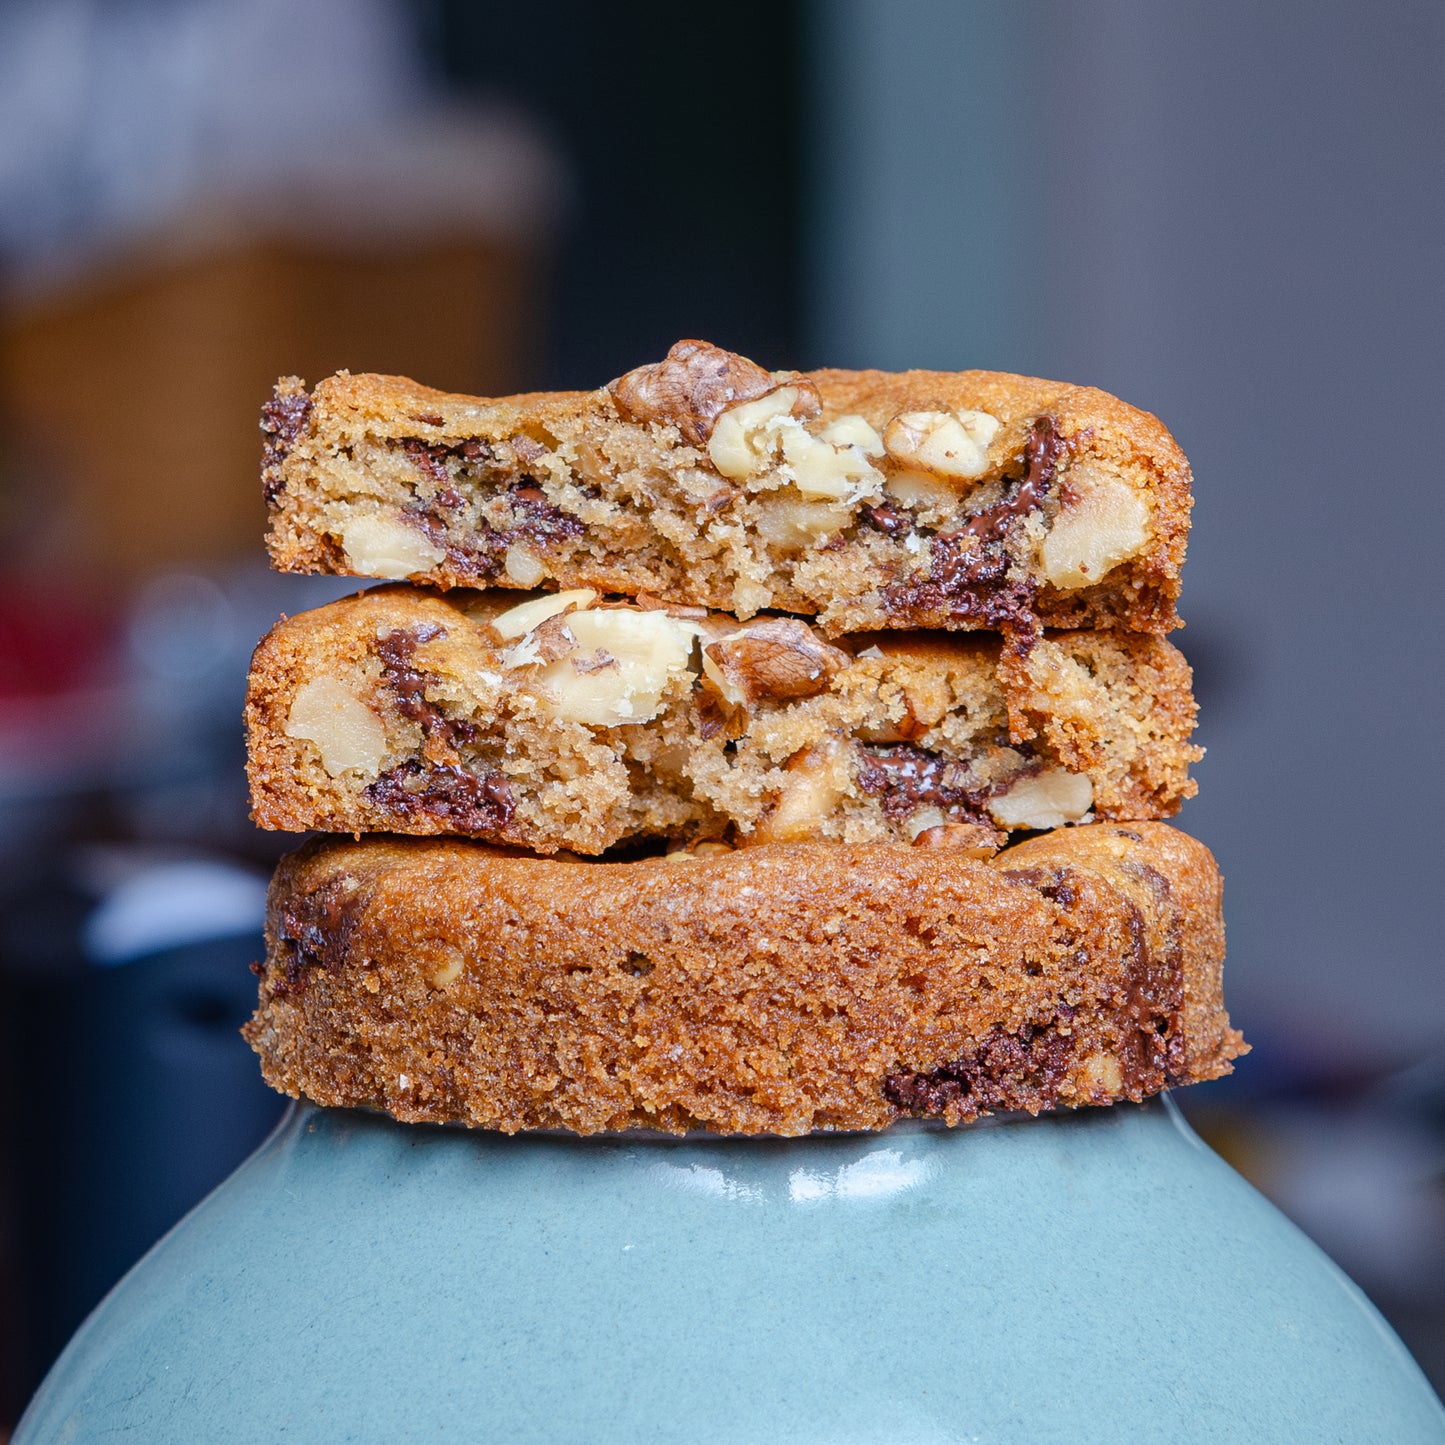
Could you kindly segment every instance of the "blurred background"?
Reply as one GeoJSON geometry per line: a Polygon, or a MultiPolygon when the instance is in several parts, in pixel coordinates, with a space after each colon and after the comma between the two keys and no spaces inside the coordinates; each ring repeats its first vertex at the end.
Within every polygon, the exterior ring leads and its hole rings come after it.
{"type": "Polygon", "coordinates": [[[235,1030],[251,1007],[266,870],[295,839],[260,834],[247,822],[239,719],[248,651],[275,618],[351,589],[347,581],[272,576],[263,564],[257,414],[277,374],[379,369],[478,394],[597,385],[695,335],[780,366],[992,367],[1097,384],[1163,416],[1194,462],[1197,500],[1179,643],[1195,667],[1207,757],[1181,823],[1215,849],[1228,879],[1230,1009],[1255,1046],[1232,1078],[1179,1097],[1208,1139],[1343,1264],[1383,1308],[1439,1387],[1445,1382],[1445,988],[1440,925],[1442,771],[1431,742],[1444,709],[1445,479],[1430,429],[1445,391],[1440,235],[1445,234],[1445,9],[1434,0],[1255,5],[1244,0],[738,0],[721,10],[664,3],[497,5],[431,0],[9,0],[0,5],[0,1437],[82,1316],[142,1251],[256,1145],[280,1112],[235,1030]]]}

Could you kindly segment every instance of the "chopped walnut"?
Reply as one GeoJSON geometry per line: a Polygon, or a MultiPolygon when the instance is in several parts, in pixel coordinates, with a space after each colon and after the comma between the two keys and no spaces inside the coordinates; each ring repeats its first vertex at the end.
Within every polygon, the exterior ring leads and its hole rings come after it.
{"type": "Polygon", "coordinates": [[[539,711],[555,719],[595,726],[615,726],[648,722],[662,710],[664,696],[675,679],[692,679],[690,660],[699,625],[657,611],[612,609],[576,611],[554,621],[565,626],[575,646],[541,666],[532,682],[539,711]]]}
{"type": "Polygon", "coordinates": [[[1022,778],[989,799],[988,810],[995,822],[1005,829],[1051,829],[1083,820],[1093,805],[1093,784],[1087,776],[1068,772],[1060,768],[1051,768],[1022,778]]]}
{"type": "Polygon", "coordinates": [[[445,559],[445,552],[431,543],[421,532],[406,524],[378,514],[364,514],[350,519],[342,527],[339,540],[349,567],[358,575],[399,581],[414,574],[427,572],[445,559]]]}
{"type": "Polygon", "coordinates": [[[707,645],[703,652],[703,669],[729,703],[750,706],[763,699],[786,699],[810,696],[826,689],[834,676],[852,661],[847,653],[823,641],[805,622],[794,618],[768,618],[707,645]]]}
{"type": "Polygon", "coordinates": [[[591,589],[570,589],[529,599],[501,613],[492,619],[491,626],[505,641],[520,638],[537,627],[548,618],[576,608],[583,608],[595,601],[598,594],[591,589]]]}
{"type": "Polygon", "coordinates": [[[1148,509],[1141,497],[1121,479],[1085,465],[1074,466],[1068,473],[1064,503],[1041,547],[1040,568],[1047,581],[1063,590],[1075,590],[1098,582],[1117,565],[1137,555],[1147,544],[1151,527],[1148,509]]]}
{"type": "Polygon", "coordinates": [[[988,470],[988,448],[1000,428],[999,420],[982,411],[963,410],[954,413],[931,411],[903,413],[893,419],[885,430],[883,440],[889,456],[904,468],[950,479],[977,480],[988,470]]]}
{"type": "Polygon", "coordinates": [[[688,444],[701,449],[709,441],[717,416],[731,406],[773,392],[778,384],[770,374],[746,358],[699,340],[684,340],[674,344],[663,361],[637,368],[611,383],[609,389],[621,413],[631,421],[675,424],[688,444]]]}
{"type": "Polygon", "coordinates": [[[851,782],[847,751],[839,739],[830,737],[795,755],[787,764],[783,786],[771,810],[763,817],[753,835],[756,842],[787,842],[818,836],[848,790],[851,782]]]}
{"type": "Polygon", "coordinates": [[[962,823],[937,823],[917,831],[913,837],[913,845],[920,848],[957,850],[964,857],[976,860],[984,860],[996,854],[1006,841],[1004,835],[985,825],[962,823]]]}
{"type": "Polygon", "coordinates": [[[378,773],[386,748],[386,732],[381,720],[353,691],[334,676],[323,675],[304,682],[295,694],[284,730],[288,737],[311,742],[317,749],[326,772],[333,777],[350,770],[371,778],[378,773]]]}
{"type": "MultiPolygon", "coordinates": [[[[800,421],[817,414],[820,404],[815,390],[809,383],[795,382],[778,386],[761,397],[729,407],[717,417],[707,447],[709,458],[721,475],[733,480],[745,479],[766,469],[776,458],[777,449],[785,440],[802,454],[815,445],[832,455],[840,450],[806,433],[800,421]]],[[[871,466],[859,452],[863,466],[871,466]]],[[[805,462],[804,470],[812,474],[805,462]]]]}

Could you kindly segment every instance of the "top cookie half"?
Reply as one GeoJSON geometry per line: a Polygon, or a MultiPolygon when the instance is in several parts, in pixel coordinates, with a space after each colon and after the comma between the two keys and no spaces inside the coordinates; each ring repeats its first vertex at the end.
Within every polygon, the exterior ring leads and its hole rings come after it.
{"type": "Polygon", "coordinates": [[[263,414],[270,556],[280,570],[334,573],[454,586],[581,587],[715,609],[746,618],[766,608],[813,616],[828,634],[893,627],[1037,632],[1040,627],[1110,627],[1162,634],[1179,624],[1175,611],[1191,506],[1189,465],[1158,419],[1095,389],[990,372],[766,371],[744,358],[699,341],[682,341],[664,358],[592,392],[540,393],[491,400],[446,394],[401,378],[339,373],[308,392],[297,378],[282,379],[263,414]]]}

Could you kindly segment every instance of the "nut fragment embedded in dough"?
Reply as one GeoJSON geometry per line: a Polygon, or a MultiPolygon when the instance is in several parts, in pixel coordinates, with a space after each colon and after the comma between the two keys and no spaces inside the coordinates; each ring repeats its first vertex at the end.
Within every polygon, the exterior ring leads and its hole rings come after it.
{"type": "Polygon", "coordinates": [[[945,512],[956,505],[958,496],[957,488],[949,482],[925,472],[909,470],[890,473],[883,484],[888,495],[906,508],[921,511],[936,509],[945,512]]]}
{"type": "Polygon", "coordinates": [[[695,676],[689,664],[699,626],[659,611],[610,610],[573,612],[565,619],[576,645],[572,650],[541,668],[536,677],[536,705],[541,712],[558,720],[597,726],[613,726],[649,722],[662,708],[664,695],[673,680],[695,676]]]}
{"type": "Polygon", "coordinates": [[[717,416],[707,447],[709,457],[720,474],[734,480],[744,479],[764,469],[772,458],[780,431],[791,418],[801,396],[797,386],[783,386],[757,399],[731,407],[717,416]]]}
{"type": "Polygon", "coordinates": [[[401,580],[415,573],[425,573],[445,558],[445,551],[434,546],[416,529],[380,515],[368,514],[347,519],[340,532],[341,544],[349,566],[357,575],[392,580],[401,580]]]}
{"type": "Polygon", "coordinates": [[[507,549],[504,558],[503,569],[508,579],[520,586],[530,588],[542,581],[546,574],[546,568],[537,558],[520,546],[514,545],[507,549]]]}
{"type": "Polygon", "coordinates": [[[824,641],[805,623],[795,618],[768,618],[707,645],[703,651],[703,670],[730,704],[749,706],[765,698],[783,699],[807,697],[826,690],[832,678],[852,661],[848,654],[824,641]]]}
{"type": "Polygon", "coordinates": [[[856,446],[868,457],[875,460],[884,456],[886,451],[881,437],[875,428],[861,415],[849,414],[840,417],[822,429],[817,435],[837,446],[856,446]]]}
{"type": "Polygon", "coordinates": [[[852,783],[846,749],[839,739],[828,738],[796,755],[787,765],[784,784],[773,808],[761,821],[754,833],[755,842],[791,842],[818,836],[852,783]]]}
{"type": "Polygon", "coordinates": [[[863,447],[852,443],[840,444],[810,433],[794,421],[779,428],[779,438],[784,465],[781,471],[807,499],[856,501],[879,495],[883,476],[873,465],[863,447]]]}
{"type": "Polygon", "coordinates": [[[1124,481],[1082,465],[1071,470],[1066,481],[1070,495],[1039,549],[1041,572],[1048,582],[1065,591],[1097,584],[1111,569],[1139,554],[1148,543],[1150,534],[1149,512],[1144,502],[1124,481]]]}
{"type": "Polygon", "coordinates": [[[552,616],[574,609],[584,608],[596,600],[597,593],[590,589],[572,589],[530,599],[503,612],[492,620],[491,626],[506,641],[524,636],[552,616]]]}
{"type": "Polygon", "coordinates": [[[782,491],[769,493],[760,502],[756,526],[759,536],[770,545],[787,552],[801,551],[843,530],[853,518],[852,504],[803,500],[791,487],[782,491]]]}
{"type": "Polygon", "coordinates": [[[1093,784],[1087,776],[1052,768],[1023,778],[989,800],[988,809],[994,820],[1004,828],[1048,830],[1082,820],[1093,804],[1093,784]]]}
{"type": "Polygon", "coordinates": [[[934,849],[949,849],[958,851],[961,856],[976,860],[989,858],[998,852],[1007,840],[1005,836],[985,825],[964,823],[938,823],[915,832],[912,840],[915,847],[934,849]]]}
{"type": "Polygon", "coordinates": [[[316,747],[326,772],[333,777],[350,770],[372,777],[378,773],[386,746],[386,733],[381,720],[353,691],[333,676],[321,676],[303,683],[296,691],[285,728],[288,737],[312,742],[316,747]]]}
{"type": "Polygon", "coordinates": [[[988,470],[988,447],[1001,426],[996,417],[981,411],[963,410],[956,412],[923,411],[904,413],[894,418],[885,430],[883,440],[889,456],[904,467],[946,478],[977,480],[988,470]]]}

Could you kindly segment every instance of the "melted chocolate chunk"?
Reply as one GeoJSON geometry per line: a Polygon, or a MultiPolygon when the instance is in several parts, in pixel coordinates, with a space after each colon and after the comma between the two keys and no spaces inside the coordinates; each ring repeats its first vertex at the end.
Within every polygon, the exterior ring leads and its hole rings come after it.
{"type": "Polygon", "coordinates": [[[962,529],[962,533],[986,543],[1003,539],[1014,522],[1041,506],[1052,485],[1064,447],[1063,441],[1052,418],[1046,416],[1038,419],[1032,426],[1024,451],[1025,475],[1016,487],[997,503],[969,520],[962,529]]]}
{"type": "Polygon", "coordinates": [[[919,610],[970,620],[982,626],[1031,637],[1038,631],[1032,614],[1038,584],[1030,578],[1009,577],[1012,559],[1005,545],[1016,523],[1044,504],[1066,445],[1052,418],[1044,416],[1033,423],[1023,452],[1023,475],[997,503],[974,516],[954,532],[936,534],[931,542],[928,576],[888,584],[881,590],[885,608],[895,613],[919,610]]]}
{"type": "Polygon", "coordinates": [[[888,536],[898,536],[914,527],[916,520],[912,513],[908,512],[892,503],[885,502],[874,505],[864,504],[860,509],[864,522],[888,536]]]}
{"type": "Polygon", "coordinates": [[[273,982],[272,993],[277,996],[304,990],[311,973],[318,969],[335,974],[343,966],[356,920],[345,885],[335,879],[314,893],[295,900],[282,911],[276,939],[275,960],[280,969],[279,977],[272,971],[273,982]]]}
{"type": "MultiPolygon", "coordinates": [[[[1058,1103],[1059,1087],[1075,1053],[1088,1054],[1099,1048],[1113,1055],[1120,1069],[1120,1094],[1137,1100],[1186,1078],[1187,1054],[1180,1024],[1183,1007],[1183,975],[1177,920],[1161,954],[1150,949],[1144,915],[1132,902],[1125,907],[1124,920],[1131,957],[1119,980],[1098,1001],[1099,1024],[1075,1024],[1075,1010],[1060,1003],[1057,1019],[1010,1034],[995,1028],[972,1054],[927,1071],[901,1072],[885,1078],[883,1093],[896,1107],[917,1113],[941,1114],[954,1105],[966,1118],[992,1108],[1046,1109],[1058,1103]],[[1071,1021],[1068,1034],[1059,1033],[1059,1020],[1071,1021]]],[[[1064,942],[1069,940],[1069,912],[1081,897],[1077,879],[1069,870],[1024,869],[1007,871],[1001,876],[1033,887],[1060,906],[1064,942]]],[[[1087,968],[1087,957],[1076,956],[1077,965],[1087,968]]]]}
{"type": "Polygon", "coordinates": [[[446,635],[444,629],[431,624],[424,624],[414,630],[394,630],[375,644],[375,652],[382,664],[382,678],[394,693],[397,710],[405,717],[420,724],[426,737],[442,741],[454,748],[474,740],[477,733],[476,726],[466,720],[449,718],[425,696],[427,685],[432,679],[414,666],[414,654],[420,644],[446,635]]]}
{"type": "Polygon", "coordinates": [[[1157,959],[1149,948],[1143,916],[1137,907],[1130,904],[1126,919],[1135,958],[1113,1000],[1121,1015],[1132,1022],[1133,1027],[1125,1030],[1116,1048],[1126,1092],[1135,1097],[1181,1081],[1186,1063],[1183,1037],[1178,1027],[1183,1005],[1183,981],[1176,928],[1167,957],[1157,959]]]}
{"type": "Polygon", "coordinates": [[[284,487],[282,465],[310,416],[313,405],[311,396],[303,391],[284,393],[278,391],[263,405],[260,426],[264,435],[262,475],[264,497],[267,503],[272,502],[284,487]]]}
{"type": "Polygon", "coordinates": [[[403,447],[408,457],[419,470],[440,486],[449,486],[451,478],[445,462],[452,453],[452,449],[442,445],[429,444],[415,439],[409,439],[403,442],[403,447]]]}
{"type": "Polygon", "coordinates": [[[924,806],[936,806],[953,817],[973,822],[989,822],[984,806],[991,789],[972,784],[968,765],[904,743],[890,746],[862,746],[856,781],[865,793],[882,796],[884,815],[897,824],[924,806]]]}
{"type": "Polygon", "coordinates": [[[507,494],[513,513],[513,526],[499,534],[503,543],[503,550],[519,538],[525,537],[541,545],[559,539],[570,539],[582,536],[586,529],[579,518],[550,502],[543,491],[535,485],[524,484],[513,487],[507,494]]]}
{"type": "Polygon", "coordinates": [[[489,770],[477,774],[457,765],[425,765],[413,758],[384,773],[366,789],[366,799],[407,819],[421,813],[447,822],[454,830],[475,835],[494,834],[506,828],[516,808],[508,781],[501,773],[489,770]]]}
{"type": "Polygon", "coordinates": [[[967,1116],[997,1109],[1047,1110],[1058,1102],[1060,1086],[1067,1075],[1076,1045],[1075,1035],[1060,1031],[1060,1021],[1072,1017],[1072,1009],[1060,1006],[1060,1018],[1009,1033],[996,1026],[970,1055],[930,1070],[896,1073],[884,1077],[883,1094],[894,1106],[916,1114],[941,1115],[953,1104],[967,1116]]]}
{"type": "Polygon", "coordinates": [[[451,518],[442,513],[460,508],[464,499],[450,486],[438,490],[432,499],[416,503],[406,511],[407,520],[424,533],[432,544],[445,552],[453,569],[466,579],[477,580],[489,579],[502,570],[507,550],[518,541],[526,540],[543,549],[556,542],[581,537],[587,529],[579,518],[550,502],[539,486],[523,480],[500,495],[508,505],[510,524],[498,526],[481,517],[474,519],[464,540],[453,535],[451,518]]]}

